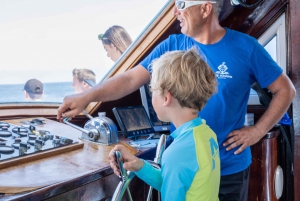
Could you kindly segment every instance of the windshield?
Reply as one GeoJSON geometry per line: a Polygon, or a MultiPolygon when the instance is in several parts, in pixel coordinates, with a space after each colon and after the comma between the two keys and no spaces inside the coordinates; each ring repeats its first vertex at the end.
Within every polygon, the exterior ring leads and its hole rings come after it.
{"type": "Polygon", "coordinates": [[[54,0],[24,0],[4,1],[0,0],[0,67],[1,71],[0,78],[0,104],[11,103],[37,102],[48,103],[61,103],[65,96],[87,90],[102,79],[125,51],[145,29],[152,20],[166,4],[168,0],[111,0],[107,1],[101,0],[66,0],[62,1],[54,0]],[[122,39],[118,38],[121,34],[122,39]]]}

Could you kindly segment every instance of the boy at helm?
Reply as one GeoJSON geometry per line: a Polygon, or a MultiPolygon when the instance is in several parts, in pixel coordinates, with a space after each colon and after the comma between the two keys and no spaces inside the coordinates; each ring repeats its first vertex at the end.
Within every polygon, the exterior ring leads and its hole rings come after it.
{"type": "Polygon", "coordinates": [[[216,134],[210,129],[205,120],[198,116],[198,112],[203,108],[207,101],[213,94],[216,88],[216,78],[214,73],[208,65],[198,54],[195,48],[187,51],[174,51],[166,53],[158,59],[154,61],[152,66],[153,70],[150,86],[152,93],[152,104],[160,120],[173,123],[177,129],[170,135],[175,139],[163,154],[161,170],[153,168],[147,161],[142,160],[131,154],[121,145],[116,145],[109,155],[111,166],[116,174],[119,175],[119,171],[114,160],[113,151],[120,151],[122,155],[125,169],[134,172],[137,176],[156,189],[161,192],[162,200],[167,200],[214,201],[218,200],[218,195],[220,179],[220,165],[218,144],[216,134]]]}

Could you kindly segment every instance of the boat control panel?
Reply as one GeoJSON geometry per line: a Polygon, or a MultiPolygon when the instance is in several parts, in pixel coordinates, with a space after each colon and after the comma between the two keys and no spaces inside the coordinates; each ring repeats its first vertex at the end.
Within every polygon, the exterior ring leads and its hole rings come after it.
{"type": "Polygon", "coordinates": [[[20,126],[13,125],[5,122],[0,122],[0,162],[10,159],[38,153],[48,150],[50,150],[77,143],[78,141],[64,137],[53,134],[46,130],[36,130],[35,126],[28,124],[20,126]]]}

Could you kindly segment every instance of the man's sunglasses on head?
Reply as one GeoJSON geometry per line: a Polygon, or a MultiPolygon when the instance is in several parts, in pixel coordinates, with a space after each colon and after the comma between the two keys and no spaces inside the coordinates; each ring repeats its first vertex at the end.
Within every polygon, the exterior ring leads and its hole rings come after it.
{"type": "Polygon", "coordinates": [[[176,0],[175,3],[176,8],[179,10],[184,10],[189,7],[196,5],[199,5],[209,3],[216,3],[216,1],[184,1],[176,0]]]}

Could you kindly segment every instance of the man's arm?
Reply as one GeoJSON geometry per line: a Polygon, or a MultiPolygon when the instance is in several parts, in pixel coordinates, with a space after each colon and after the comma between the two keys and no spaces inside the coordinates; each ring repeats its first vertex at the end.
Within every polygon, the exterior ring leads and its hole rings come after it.
{"type": "Polygon", "coordinates": [[[285,113],[290,105],[295,96],[296,92],[294,87],[292,83],[288,77],[283,73],[267,88],[272,92],[273,96],[274,95],[269,106],[265,112],[259,120],[254,126],[247,127],[243,127],[242,129],[231,132],[228,136],[229,139],[222,145],[225,146],[229,146],[225,149],[228,151],[240,145],[240,148],[235,151],[235,155],[241,153],[245,148],[254,144],[258,142],[274,125],[278,123],[285,113]]]}
{"type": "Polygon", "coordinates": [[[150,81],[150,74],[143,66],[139,65],[132,69],[108,79],[89,90],[85,92],[68,96],[65,97],[61,106],[58,108],[57,119],[59,119],[63,116],[64,117],[73,117],[82,112],[85,108],[90,102],[97,102],[102,101],[102,102],[114,100],[121,98],[133,92],[138,89],[144,84],[150,81]]]}

